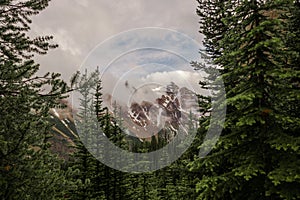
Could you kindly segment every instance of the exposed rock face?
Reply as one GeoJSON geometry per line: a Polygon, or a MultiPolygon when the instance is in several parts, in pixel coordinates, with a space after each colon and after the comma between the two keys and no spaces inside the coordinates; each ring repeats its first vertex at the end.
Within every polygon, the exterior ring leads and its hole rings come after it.
{"type": "Polygon", "coordinates": [[[70,153],[74,151],[74,149],[70,146],[74,146],[74,141],[77,137],[77,132],[74,121],[73,116],[73,112],[74,112],[68,102],[62,102],[67,106],[66,108],[62,108],[52,109],[50,112],[50,121],[53,125],[51,131],[53,135],[53,137],[49,140],[51,143],[51,148],[52,152],[56,153],[62,158],[68,161],[70,153]]]}
{"type": "MultiPolygon", "coordinates": [[[[171,83],[163,88],[161,85],[160,90],[155,90],[154,97],[149,102],[142,99],[139,103],[135,102],[131,103],[130,107],[118,105],[116,103],[115,107],[121,109],[116,109],[118,112],[116,119],[112,117],[111,120],[115,120],[120,121],[124,129],[128,135],[141,141],[150,139],[153,134],[164,139],[168,142],[172,140],[176,134],[180,132],[184,129],[188,129],[188,126],[186,122],[191,122],[191,118],[193,117],[192,123],[197,123],[197,111],[199,108],[197,102],[197,95],[192,91],[185,87],[180,88],[175,83],[171,83]]],[[[54,109],[50,111],[51,117],[50,121],[53,125],[52,132],[54,136],[51,140],[52,144],[52,150],[57,153],[59,153],[61,157],[68,159],[68,155],[72,150],[69,146],[73,144],[74,139],[77,138],[77,132],[72,114],[76,113],[66,101],[65,103],[66,107],[54,109]]],[[[108,94],[103,96],[106,101],[111,101],[112,96],[108,94]]],[[[115,113],[109,113],[112,115],[115,113]]]]}
{"type": "Polygon", "coordinates": [[[165,111],[167,118],[166,122],[165,122],[167,126],[169,126],[173,131],[177,131],[179,127],[181,117],[180,104],[178,99],[175,95],[175,94],[171,92],[167,92],[167,95],[162,95],[162,97],[156,100],[159,106],[165,111]]]}
{"type": "Polygon", "coordinates": [[[129,111],[129,115],[133,122],[138,125],[145,128],[151,123],[151,119],[149,115],[150,108],[154,105],[150,102],[144,101],[140,104],[136,103],[132,103],[129,111]]]}
{"type": "Polygon", "coordinates": [[[128,111],[130,118],[134,124],[138,126],[132,129],[139,130],[133,132],[144,131],[156,131],[156,133],[163,129],[168,129],[176,135],[182,123],[182,120],[187,120],[188,116],[191,111],[196,111],[198,106],[197,103],[197,98],[196,94],[185,87],[179,88],[175,83],[171,82],[170,84],[165,87],[166,89],[165,93],[158,98],[156,98],[155,102],[143,101],[140,104],[136,102],[132,103],[128,111]]]}

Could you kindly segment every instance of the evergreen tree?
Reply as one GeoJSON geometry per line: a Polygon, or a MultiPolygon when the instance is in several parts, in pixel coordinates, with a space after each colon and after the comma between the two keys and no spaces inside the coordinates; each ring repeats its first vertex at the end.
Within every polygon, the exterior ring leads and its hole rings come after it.
{"type": "MultiPolygon", "coordinates": [[[[95,97],[95,110],[97,117],[99,129],[105,135],[100,135],[108,138],[113,144],[125,150],[128,150],[128,144],[125,140],[125,135],[122,130],[122,119],[120,107],[114,102],[112,112],[110,113],[107,107],[102,108],[101,80],[97,80],[97,87],[95,97]]],[[[99,173],[101,171],[101,178],[99,177],[102,181],[101,187],[104,193],[105,199],[111,200],[122,199],[126,199],[128,195],[126,193],[127,183],[127,174],[117,170],[111,168],[103,164],[102,170],[98,169],[99,173]]],[[[118,163],[118,160],[114,159],[114,155],[111,155],[109,151],[106,151],[104,156],[107,156],[114,161],[117,165],[121,165],[123,163],[118,163]]],[[[106,143],[97,145],[97,149],[102,148],[106,150],[108,149],[106,143]]]]}
{"type": "Polygon", "coordinates": [[[124,199],[126,196],[125,188],[126,184],[126,174],[113,169],[101,163],[97,158],[103,156],[108,156],[111,157],[110,152],[107,152],[103,155],[103,150],[108,148],[104,145],[107,145],[103,142],[103,137],[107,137],[112,142],[119,147],[126,148],[124,137],[120,128],[117,123],[121,123],[112,117],[107,108],[102,106],[101,80],[99,78],[99,71],[97,71],[89,74],[85,72],[77,83],[77,89],[81,95],[80,104],[80,111],[77,117],[77,130],[79,134],[75,148],[75,152],[73,156],[73,162],[70,163],[74,172],[71,180],[77,184],[77,187],[69,191],[69,195],[70,199],[108,199],[106,200],[124,199]],[[92,150],[94,152],[88,152],[92,150]]]}
{"type": "Polygon", "coordinates": [[[37,14],[42,10],[47,7],[49,1],[45,0],[41,1],[22,1],[6,0],[0,2],[0,107],[1,111],[0,122],[0,199],[58,199],[63,197],[64,190],[67,186],[65,181],[63,172],[60,168],[59,160],[48,151],[49,144],[47,143],[51,126],[49,122],[49,109],[57,106],[60,99],[64,98],[66,93],[69,88],[59,77],[60,75],[55,73],[39,76],[35,75],[40,66],[34,62],[33,58],[35,54],[46,54],[48,50],[57,46],[49,43],[52,37],[48,36],[33,38],[28,37],[27,33],[30,29],[30,17],[37,14]]]}
{"type": "Polygon", "coordinates": [[[78,114],[75,118],[78,134],[78,138],[76,139],[75,150],[73,157],[73,161],[71,164],[71,168],[73,169],[74,173],[71,179],[74,182],[76,182],[77,187],[72,189],[69,193],[70,199],[95,199],[101,195],[98,187],[94,184],[98,182],[99,169],[94,167],[98,162],[88,150],[86,146],[88,145],[92,145],[93,138],[97,129],[97,120],[94,106],[93,102],[95,90],[96,82],[98,77],[98,73],[96,72],[88,74],[87,69],[84,74],[79,76],[78,80],[76,80],[76,91],[78,91],[80,96],[80,105],[78,114]]]}
{"type": "MultiPolygon", "coordinates": [[[[282,0],[272,1],[268,0],[264,1],[253,0],[249,1],[226,1],[226,4],[232,6],[231,15],[221,16],[219,12],[208,16],[201,16],[201,20],[208,24],[212,18],[220,18],[227,28],[211,45],[216,49],[222,49],[221,53],[214,57],[213,63],[219,67],[225,86],[227,94],[227,115],[224,130],[216,146],[208,156],[193,162],[192,170],[201,172],[203,176],[196,186],[199,193],[198,199],[299,199],[299,194],[299,144],[299,136],[296,132],[299,128],[299,117],[293,112],[287,112],[291,106],[285,106],[287,102],[295,106],[295,99],[299,98],[299,84],[297,85],[295,80],[299,80],[299,66],[293,60],[299,56],[299,51],[287,44],[289,34],[295,35],[296,31],[289,28],[289,19],[285,17],[290,15],[290,8],[296,5],[291,1],[282,0]]],[[[210,37],[214,32],[207,28],[206,34],[210,37]]],[[[205,44],[208,51],[213,48],[209,45],[205,44]]],[[[207,0],[201,4],[210,5],[207,0]]],[[[222,6],[217,9],[222,10],[222,6]]],[[[205,13],[206,11],[198,10],[205,13]]]]}

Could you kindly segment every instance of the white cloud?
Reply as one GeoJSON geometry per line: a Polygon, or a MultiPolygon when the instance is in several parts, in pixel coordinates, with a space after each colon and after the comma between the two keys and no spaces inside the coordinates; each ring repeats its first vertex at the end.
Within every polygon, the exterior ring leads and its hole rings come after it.
{"type": "Polygon", "coordinates": [[[201,94],[207,94],[210,92],[201,89],[199,83],[198,85],[199,80],[203,80],[203,76],[199,73],[195,71],[188,71],[176,70],[178,71],[173,71],[157,72],[149,74],[141,78],[136,77],[129,80],[119,79],[114,79],[109,80],[110,73],[103,81],[103,93],[107,96],[113,97],[108,101],[104,101],[105,106],[110,107],[113,102],[116,101],[118,105],[125,106],[130,106],[134,102],[140,103],[143,101],[155,102],[155,100],[165,94],[167,86],[173,81],[179,88],[185,87],[194,92],[201,94]]]}
{"type": "Polygon", "coordinates": [[[197,72],[185,71],[180,70],[176,71],[162,72],[157,72],[150,74],[145,77],[143,77],[141,81],[146,83],[148,82],[157,83],[157,84],[165,86],[173,82],[180,87],[186,87],[197,92],[197,90],[200,91],[199,80],[203,80],[203,78],[201,74],[197,72]]]}
{"type": "Polygon", "coordinates": [[[88,4],[88,0],[76,0],[76,4],[77,3],[80,5],[84,7],[88,7],[89,3],[88,4]]]}
{"type": "Polygon", "coordinates": [[[59,45],[62,50],[65,51],[69,51],[72,56],[73,56],[81,55],[82,51],[81,53],[80,46],[79,48],[77,43],[75,42],[73,37],[71,37],[72,34],[67,32],[67,31],[63,29],[59,29],[55,35],[56,36],[55,39],[59,45]]]}

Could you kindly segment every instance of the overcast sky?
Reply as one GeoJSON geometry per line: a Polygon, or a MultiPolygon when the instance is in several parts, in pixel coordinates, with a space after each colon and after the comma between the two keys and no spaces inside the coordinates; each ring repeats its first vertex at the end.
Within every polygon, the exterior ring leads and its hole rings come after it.
{"type": "Polygon", "coordinates": [[[93,49],[102,42],[111,37],[122,32],[137,28],[150,27],[157,27],[171,29],[184,33],[201,44],[202,37],[198,32],[199,26],[196,11],[197,4],[196,0],[116,0],[112,1],[106,0],[51,0],[49,7],[33,18],[32,31],[33,35],[54,35],[54,42],[58,44],[59,48],[52,50],[45,56],[35,58],[41,65],[41,72],[51,71],[52,72],[58,72],[62,74],[63,78],[68,79],[80,67],[84,60],[93,49]]]}

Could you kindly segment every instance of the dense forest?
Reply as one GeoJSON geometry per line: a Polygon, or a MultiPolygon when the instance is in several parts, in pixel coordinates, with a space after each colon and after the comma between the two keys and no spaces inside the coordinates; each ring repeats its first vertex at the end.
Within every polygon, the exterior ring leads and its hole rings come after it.
{"type": "MultiPolygon", "coordinates": [[[[204,70],[208,75],[205,81],[199,81],[201,88],[220,88],[220,80],[215,78],[217,70],[224,84],[226,96],[215,94],[215,106],[207,96],[198,94],[198,104],[203,115],[196,119],[200,126],[194,126],[192,116],[188,125],[189,130],[196,132],[195,139],[187,151],[178,159],[167,167],[142,173],[134,173],[117,170],[102,163],[86,148],[86,144],[95,141],[92,145],[97,149],[106,148],[99,142],[99,135],[92,133],[95,128],[102,131],[101,137],[105,137],[123,150],[140,153],[151,152],[164,147],[174,137],[176,124],[165,128],[147,140],[140,140],[122,133],[122,119],[113,116],[118,116],[118,106],[111,112],[103,105],[102,84],[98,71],[74,74],[69,83],[62,79],[60,74],[50,72],[42,76],[37,75],[40,67],[34,60],[35,56],[59,47],[51,42],[52,36],[29,37],[31,18],[47,7],[50,0],[0,0],[0,189],[0,199],[6,200],[19,199],[102,199],[110,200],[122,199],[184,199],[254,199],[300,199],[300,65],[300,0],[197,0],[199,6],[195,9],[199,18],[199,32],[205,36],[203,42],[204,49],[198,52],[206,62],[191,61],[191,68],[204,70]],[[209,155],[199,157],[199,148],[213,141],[204,141],[204,136],[211,126],[222,126],[222,133],[209,155]],[[75,90],[81,94],[80,107],[75,116],[66,98],[75,90]],[[212,119],[211,112],[226,107],[226,116],[224,124],[212,119]],[[75,126],[75,122],[80,125],[78,130],[75,126]]],[[[137,164],[155,166],[155,162],[137,164]]]]}

